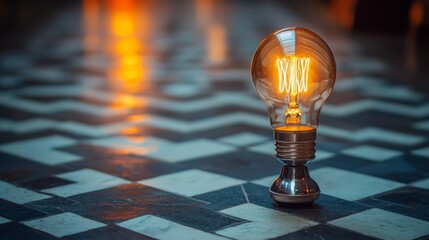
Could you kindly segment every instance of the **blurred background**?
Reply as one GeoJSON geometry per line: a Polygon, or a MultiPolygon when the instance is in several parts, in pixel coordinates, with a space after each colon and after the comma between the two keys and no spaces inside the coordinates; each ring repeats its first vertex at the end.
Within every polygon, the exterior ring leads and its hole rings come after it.
{"type": "MultiPolygon", "coordinates": [[[[369,0],[265,1],[156,1],[112,0],[56,1],[52,0],[32,1],[15,1],[1,0],[0,5],[0,24],[1,38],[0,46],[2,54],[29,54],[34,58],[42,57],[47,47],[51,50],[51,56],[44,56],[49,68],[61,67],[76,60],[77,55],[83,57],[78,69],[96,72],[110,79],[122,79],[109,82],[112,87],[118,87],[131,92],[141,91],[152,87],[148,79],[162,78],[181,66],[180,58],[193,61],[192,68],[240,68],[247,69],[253,52],[260,41],[268,34],[277,29],[289,26],[297,26],[309,28],[322,36],[332,48],[337,59],[340,78],[363,64],[375,68],[383,66],[389,69],[388,73],[391,77],[419,90],[428,90],[429,27],[428,0],[414,0],[392,1],[385,0],[373,1],[369,0]],[[97,61],[102,65],[101,69],[83,63],[90,62],[97,65],[97,61]]],[[[7,76],[8,72],[2,72],[2,77],[7,76]]]]}

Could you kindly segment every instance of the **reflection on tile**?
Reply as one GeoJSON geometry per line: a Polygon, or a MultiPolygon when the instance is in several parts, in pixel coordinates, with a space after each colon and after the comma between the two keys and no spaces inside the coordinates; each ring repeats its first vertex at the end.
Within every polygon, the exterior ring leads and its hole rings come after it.
{"type": "Polygon", "coordinates": [[[397,182],[362,174],[330,167],[313,170],[311,173],[312,178],[318,183],[323,193],[329,195],[347,200],[354,201],[403,186],[404,184],[397,182]]]}
{"type": "Polygon", "coordinates": [[[342,151],[343,154],[374,161],[384,161],[389,159],[395,157],[402,155],[402,152],[384,148],[366,145],[360,145],[362,146],[357,146],[352,148],[346,149],[342,151]]]}
{"type": "Polygon", "coordinates": [[[159,160],[169,162],[176,162],[185,161],[197,158],[205,157],[230,152],[235,150],[234,147],[214,141],[206,139],[198,139],[177,143],[153,137],[149,137],[140,139],[132,139],[124,137],[113,137],[111,138],[104,138],[91,141],[90,143],[97,146],[106,147],[126,151],[137,155],[150,157],[159,160]]]}
{"type": "Polygon", "coordinates": [[[220,240],[225,238],[196,229],[173,222],[164,219],[156,216],[148,215],[135,218],[117,224],[118,226],[140,233],[151,237],[156,239],[165,240],[188,239],[207,239],[220,240]]]}
{"type": "Polygon", "coordinates": [[[26,225],[35,229],[48,233],[57,237],[61,237],[74,234],[101,227],[105,226],[105,224],[98,222],[85,218],[73,213],[64,213],[56,215],[29,221],[23,222],[26,225]]]}
{"type": "Polygon", "coordinates": [[[63,185],[51,188],[46,189],[42,190],[47,193],[51,193],[60,196],[67,197],[88,192],[90,192],[121,185],[129,183],[129,181],[94,170],[90,169],[82,169],[76,171],[64,173],[56,175],[58,178],[62,178],[71,181],[76,182],[71,184],[63,185]]]}
{"type": "Polygon", "coordinates": [[[249,132],[243,132],[245,133],[240,133],[228,136],[218,139],[220,141],[234,145],[239,146],[246,146],[252,144],[253,144],[267,140],[267,137],[253,133],[249,132]]]}
{"type": "Polygon", "coordinates": [[[40,163],[48,165],[56,165],[81,160],[82,157],[71,154],[59,151],[54,149],[54,148],[70,146],[75,144],[77,142],[74,140],[66,137],[60,136],[48,136],[50,137],[45,137],[22,141],[5,144],[0,146],[0,151],[13,155],[17,156],[40,163]]]}
{"type": "Polygon", "coordinates": [[[429,222],[424,221],[414,218],[395,213],[390,212],[375,208],[359,213],[338,219],[328,222],[331,224],[365,234],[371,236],[383,239],[391,239],[410,240],[429,234],[429,222]]]}
{"type": "Polygon", "coordinates": [[[43,194],[37,193],[27,189],[21,188],[6,182],[0,181],[0,198],[15,203],[19,204],[23,204],[44,199],[50,198],[50,196],[43,194]]]}
{"type": "Polygon", "coordinates": [[[317,223],[285,213],[248,203],[219,211],[225,214],[250,221],[249,223],[245,223],[220,230],[216,233],[235,239],[264,239],[273,238],[311,226],[316,225],[317,223]]]}
{"type": "Polygon", "coordinates": [[[220,175],[200,170],[194,169],[179,172],[165,175],[140,181],[139,183],[173,193],[188,196],[188,197],[206,193],[233,186],[241,184],[245,182],[241,180],[220,175]]]}
{"type": "Polygon", "coordinates": [[[2,217],[0,217],[0,224],[2,224],[10,222],[10,220],[2,217]]]}

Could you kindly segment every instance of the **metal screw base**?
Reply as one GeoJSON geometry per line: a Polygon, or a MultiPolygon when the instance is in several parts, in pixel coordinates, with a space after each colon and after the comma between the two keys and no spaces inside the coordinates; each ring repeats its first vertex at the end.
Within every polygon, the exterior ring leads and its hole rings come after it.
{"type": "Polygon", "coordinates": [[[279,203],[294,204],[300,204],[311,203],[318,199],[320,195],[320,191],[319,187],[315,181],[309,176],[308,168],[305,166],[292,166],[284,165],[281,172],[280,176],[274,182],[269,190],[271,198],[275,201],[279,203]]]}

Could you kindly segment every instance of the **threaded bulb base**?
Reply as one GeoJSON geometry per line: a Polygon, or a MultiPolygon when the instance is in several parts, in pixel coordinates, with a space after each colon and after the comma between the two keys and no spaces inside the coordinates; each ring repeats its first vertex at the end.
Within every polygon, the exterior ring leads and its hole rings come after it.
{"type": "Polygon", "coordinates": [[[316,146],[315,139],[316,141],[316,131],[315,129],[304,131],[283,131],[274,129],[274,134],[275,146],[276,154],[276,158],[280,161],[285,164],[292,165],[302,162],[306,162],[315,158],[316,146]]]}

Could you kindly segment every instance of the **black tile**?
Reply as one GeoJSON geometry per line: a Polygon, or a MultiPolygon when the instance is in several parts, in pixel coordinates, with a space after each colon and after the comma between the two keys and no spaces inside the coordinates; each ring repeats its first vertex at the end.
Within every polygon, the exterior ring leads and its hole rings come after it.
{"type": "Polygon", "coordinates": [[[352,240],[363,240],[378,239],[374,238],[355,232],[347,231],[347,230],[328,225],[321,224],[295,232],[273,239],[306,240],[317,240],[321,239],[338,240],[345,240],[343,239],[352,240]]]}
{"type": "Polygon", "coordinates": [[[192,197],[209,203],[204,207],[216,211],[218,211],[238,205],[243,204],[247,202],[246,198],[244,194],[244,187],[240,186],[235,186],[211,192],[192,197]]]}
{"type": "MultiPolygon", "coordinates": [[[[80,150],[84,152],[83,155],[92,154],[86,157],[83,161],[78,161],[68,164],[68,166],[74,169],[90,168],[95,170],[132,181],[136,181],[183,170],[186,169],[179,165],[150,159],[140,156],[121,155],[119,152],[112,152],[105,148],[101,148],[85,146],[80,145],[80,150]]],[[[73,152],[79,153],[79,147],[74,147],[73,152]]]]}
{"type": "Polygon", "coordinates": [[[49,166],[41,164],[8,154],[2,153],[0,151],[0,178],[10,183],[17,183],[20,185],[25,182],[31,181],[43,178],[46,178],[61,172],[67,171],[68,168],[63,166],[49,166]]]}
{"type": "Polygon", "coordinates": [[[35,218],[46,216],[47,214],[41,211],[24,206],[1,199],[0,200],[0,216],[4,217],[11,220],[18,221],[29,220],[35,218]]]}
{"type": "Polygon", "coordinates": [[[403,187],[394,190],[361,200],[359,202],[366,205],[383,209],[389,211],[429,221],[429,190],[411,187],[403,187]]]}
{"type": "Polygon", "coordinates": [[[120,240],[124,239],[133,240],[145,240],[154,239],[139,233],[134,232],[124,228],[114,225],[108,225],[101,228],[94,229],[62,238],[60,239],[69,240],[90,240],[94,239],[113,240],[120,240]]]}
{"type": "Polygon", "coordinates": [[[196,168],[240,179],[248,180],[252,180],[275,174],[279,172],[281,168],[281,164],[273,157],[265,154],[261,154],[245,151],[237,151],[235,152],[204,158],[184,162],[183,165],[192,168],[196,168]]]}
{"type": "MultiPolygon", "coordinates": [[[[320,161],[309,163],[319,166],[326,166],[338,168],[346,170],[353,171],[357,168],[373,164],[375,162],[368,160],[366,160],[341,154],[338,154],[334,156],[334,157],[320,161]]],[[[310,170],[310,174],[311,176],[311,172],[310,170]]],[[[317,151],[316,154],[317,156],[317,151]]]]}
{"type": "Polygon", "coordinates": [[[69,184],[74,183],[74,182],[60,178],[53,176],[54,177],[49,177],[23,182],[20,185],[26,188],[38,190],[46,189],[69,184]]]}
{"type": "Polygon", "coordinates": [[[413,182],[424,178],[429,177],[429,172],[425,169],[420,167],[412,161],[410,161],[411,155],[405,155],[399,157],[393,158],[388,160],[367,165],[355,168],[354,171],[387,179],[400,182],[407,183],[413,182]]]}
{"type": "Polygon", "coordinates": [[[57,238],[45,233],[26,226],[22,224],[12,222],[10,223],[0,224],[0,239],[3,240],[22,239],[43,240],[57,239],[57,238]]]}
{"type": "MultiPolygon", "coordinates": [[[[159,190],[135,183],[116,187],[89,193],[81,194],[68,198],[76,203],[71,204],[67,202],[57,202],[56,206],[62,210],[75,213],[82,216],[98,221],[106,223],[117,223],[148,214],[154,215],[188,226],[207,231],[213,231],[237,222],[237,220],[202,207],[207,203],[194,199],[183,197],[159,190]]],[[[45,202],[41,207],[39,202],[38,209],[42,209],[50,206],[49,202],[45,202]]]]}

